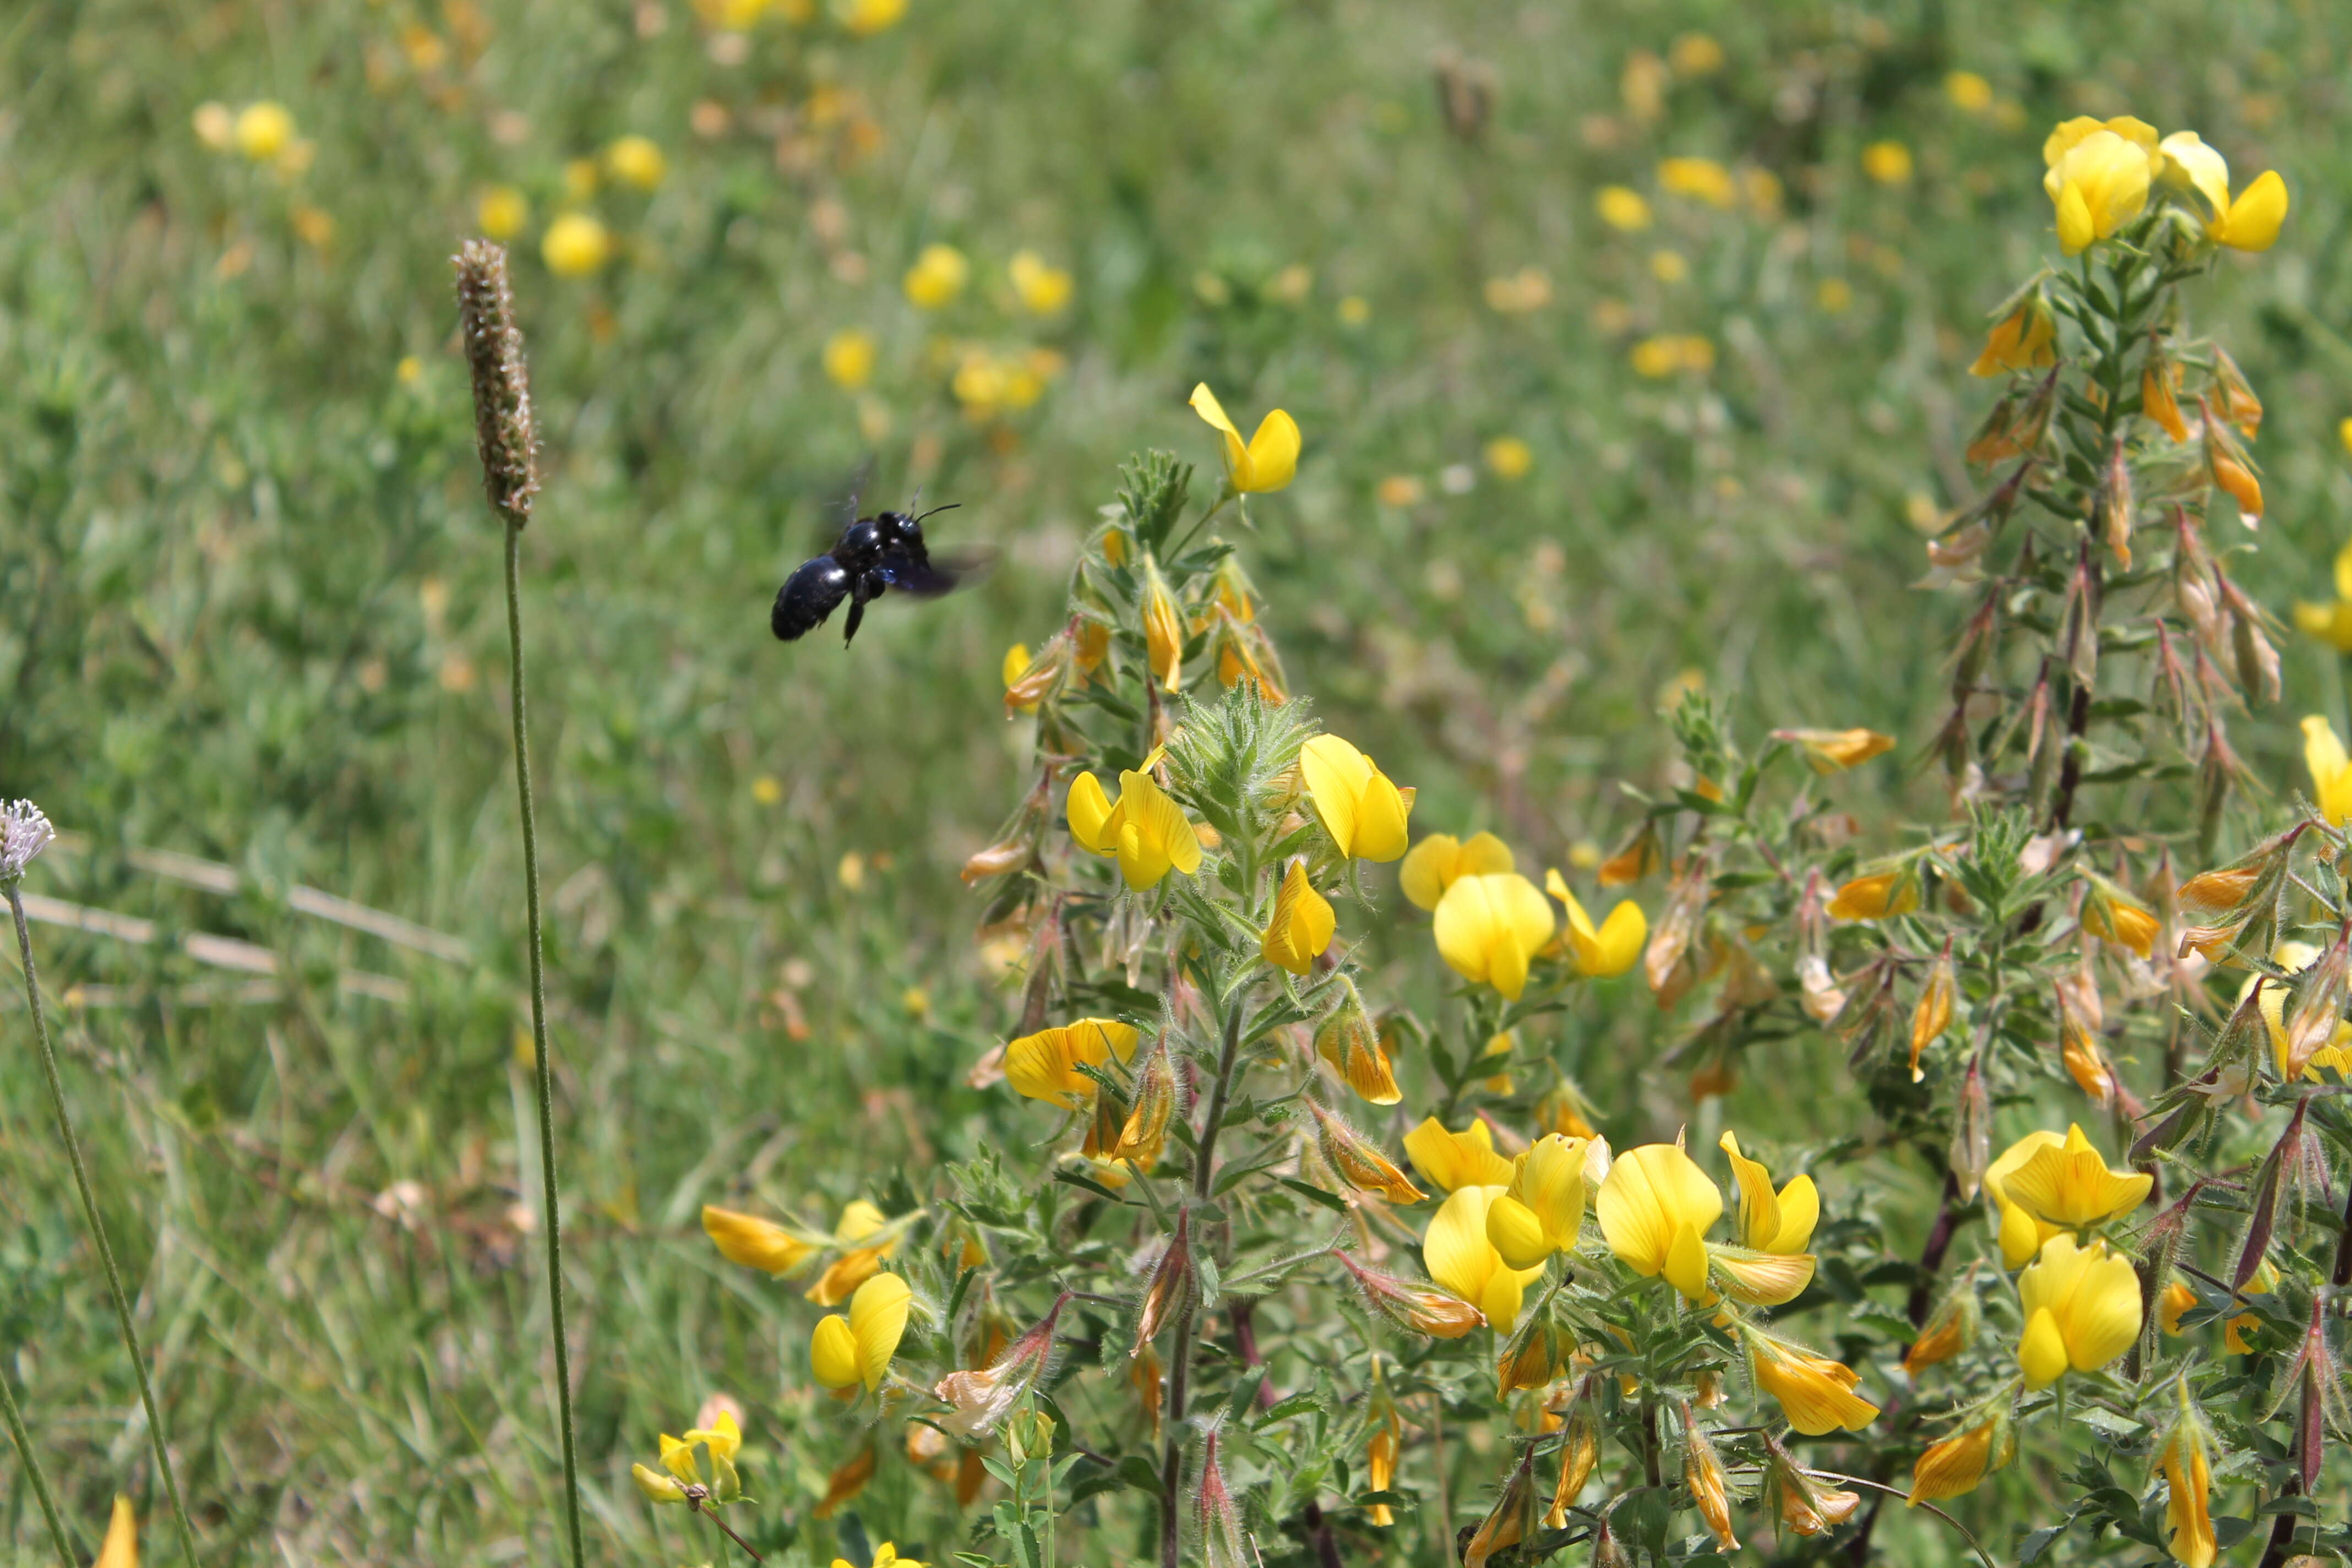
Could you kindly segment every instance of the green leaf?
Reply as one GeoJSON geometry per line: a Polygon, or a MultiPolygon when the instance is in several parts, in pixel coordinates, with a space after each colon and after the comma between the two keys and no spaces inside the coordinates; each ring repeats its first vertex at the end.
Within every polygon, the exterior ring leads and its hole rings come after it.
{"type": "Polygon", "coordinates": [[[2021,1538],[2017,1552],[2017,1561],[2021,1568],[2028,1568],[2041,1559],[2053,1542],[2065,1533],[2067,1523],[2032,1531],[2021,1538]]]}
{"type": "Polygon", "coordinates": [[[1349,1207],[1343,1199],[1328,1192],[1296,1179],[1285,1176],[1276,1178],[1280,1184],[1320,1205],[1335,1212],[1345,1214],[1349,1207]]]}

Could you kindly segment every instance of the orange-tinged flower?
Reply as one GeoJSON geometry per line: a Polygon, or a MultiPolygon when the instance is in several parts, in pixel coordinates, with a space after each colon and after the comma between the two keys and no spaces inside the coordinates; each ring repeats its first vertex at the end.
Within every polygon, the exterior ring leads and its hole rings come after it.
{"type": "Polygon", "coordinates": [[[1487,1238],[1487,1213],[1494,1201],[1507,1191],[1501,1185],[1465,1185],[1454,1190],[1423,1233],[1423,1258],[1432,1279],[1456,1297],[1476,1305],[1492,1326],[1507,1335],[1517,1322],[1526,1286],[1541,1277],[1541,1268],[1512,1269],[1487,1238]]]}
{"type": "Polygon", "coordinates": [[[1229,480],[1234,492],[1243,494],[1270,492],[1286,488],[1294,479],[1301,445],[1299,427],[1286,412],[1278,408],[1267,413],[1246,445],[1211,389],[1203,383],[1197,384],[1189,402],[1202,419],[1220,431],[1223,442],[1229,480]]]}
{"type": "Polygon", "coordinates": [[[1484,1120],[1475,1120],[1461,1133],[1451,1132],[1432,1116],[1407,1133],[1403,1141],[1404,1150],[1421,1173],[1449,1193],[1468,1185],[1507,1185],[1514,1173],[1514,1164],[1493,1150],[1491,1131],[1484,1120]]]}
{"type": "Polygon", "coordinates": [[[1131,1059],[1139,1037],[1135,1026],[1114,1019],[1091,1017],[1017,1038],[1007,1046],[1004,1057],[1005,1079],[1016,1091],[1027,1097],[1077,1109],[1092,1102],[1098,1086],[1077,1068],[1080,1064],[1100,1067],[1116,1056],[1122,1063],[1131,1059]]]}
{"type": "Polygon", "coordinates": [[[1148,552],[1144,555],[1141,616],[1149,668],[1166,690],[1173,692],[1181,689],[1182,662],[1186,640],[1186,628],[1174,599],[1155,561],[1148,552]]]}
{"type": "Polygon", "coordinates": [[[2003,1410],[1962,1431],[1929,1446],[1915,1463],[1913,1483],[1906,1502],[1912,1507],[1972,1492],[1987,1473],[2004,1468],[2014,1458],[2015,1439],[2007,1411],[2003,1410]]]}
{"type": "MultiPolygon", "coordinates": [[[[1984,377],[2050,367],[2055,363],[2055,318],[2044,296],[2037,289],[2017,302],[2011,311],[1990,329],[1984,349],[1969,369],[1971,376],[1984,377]]],[[[1886,746],[1890,750],[1895,742],[1888,737],[1886,746]]]]}
{"type": "Polygon", "coordinates": [[[1739,1545],[1731,1525],[1727,1474],[1711,1441],[1691,1417],[1688,1407],[1685,1405],[1685,1479],[1701,1519],[1727,1553],[1738,1551],[1739,1545]]]}
{"type": "Polygon", "coordinates": [[[1126,771],[1120,774],[1121,795],[1115,804],[1108,799],[1092,772],[1081,773],[1071,785],[1065,811],[1074,841],[1095,854],[1116,857],[1126,885],[1139,891],[1155,887],[1171,868],[1189,876],[1197,871],[1202,857],[1199,834],[1179,806],[1145,771],[1126,771]]]}
{"type": "Polygon", "coordinates": [[[1910,1035],[1909,1068],[1912,1081],[1918,1082],[1925,1077],[1919,1064],[1924,1049],[1942,1037],[1950,1025],[1957,991],[1956,976],[1948,941],[1930,972],[1915,1008],[1910,1035]]]}
{"type": "Polygon", "coordinates": [[[1874,921],[1909,913],[1918,909],[1921,893],[1918,876],[1913,868],[1906,867],[1900,869],[1876,873],[1851,879],[1841,886],[1826,910],[1832,919],[1847,921],[1874,921]]]}
{"type": "Polygon", "coordinates": [[[1507,999],[1517,1000],[1525,991],[1530,960],[1551,938],[1556,924],[1550,905],[1533,883],[1513,872],[1460,877],[1446,891],[1436,909],[1433,929],[1442,958],[1466,981],[1490,984],[1507,999]]]}
{"type": "Polygon", "coordinates": [[[1759,1386],[1777,1399],[1794,1429],[1808,1436],[1819,1436],[1833,1430],[1859,1431],[1875,1418],[1881,1409],[1853,1394],[1860,1376],[1842,1363],[1811,1354],[1786,1342],[1760,1333],[1748,1335],[1754,1374],[1759,1386]]]}
{"type": "MultiPolygon", "coordinates": [[[[1366,1479],[1368,1489],[1382,1493],[1391,1488],[1403,1435],[1403,1424],[1375,1357],[1368,1415],[1369,1436],[1366,1455],[1366,1479]]],[[[1395,1517],[1387,1504],[1375,1504],[1370,1511],[1370,1521],[1378,1528],[1392,1527],[1395,1517]]]]}
{"type": "Polygon", "coordinates": [[[2143,959],[2149,957],[2160,926],[2153,913],[2126,900],[2095,893],[2085,900],[2082,921],[2083,929],[2090,934],[2126,946],[2143,959]]]}
{"type": "Polygon", "coordinates": [[[2179,369],[2152,350],[2144,369],[2141,386],[2143,413],[2160,426],[2175,443],[2186,443],[2189,433],[2177,400],[2179,369]]]}
{"type": "Polygon", "coordinates": [[[1394,1105],[1402,1098],[1394,1078],[1391,1061],[1352,980],[1342,974],[1337,982],[1340,999],[1318,1026],[1313,1039],[1318,1054],[1341,1074],[1351,1089],[1370,1104],[1394,1105]]]}
{"type": "Polygon", "coordinates": [[[870,1443],[834,1470],[828,1479],[826,1492],[814,1511],[816,1519],[828,1519],[858,1495],[874,1476],[877,1467],[877,1457],[870,1443]]]}
{"type": "Polygon", "coordinates": [[[1279,887],[1271,921],[1262,936],[1261,952],[1267,963],[1302,976],[1312,971],[1315,960],[1329,947],[1336,929],[1336,916],[1331,905],[1310,883],[1303,860],[1293,860],[1279,887]]]}
{"type": "Polygon", "coordinates": [[[2186,1568],[2211,1568],[2218,1549],[2210,1510],[2210,1468],[2202,1433],[2192,1431],[2192,1424],[2184,1422],[2164,1450],[2158,1465],[2168,1483],[2167,1521],[2168,1551],[2186,1568]]]}
{"type": "Polygon", "coordinates": [[[779,1276],[793,1272],[821,1250],[824,1242],[799,1235],[775,1222],[708,1205],[700,1210],[704,1228],[725,1258],[779,1276]]]}
{"type": "Polygon", "coordinates": [[[1973,1342],[1981,1313],[1974,1289],[1966,1282],[1947,1300],[1905,1352],[1902,1363],[1906,1373],[1915,1377],[1923,1369],[1955,1358],[1973,1342]]]}
{"type": "Polygon", "coordinates": [[[1422,838],[1405,857],[1400,869],[1400,888],[1410,902],[1425,910],[1434,910],[1446,890],[1462,876],[1507,873],[1515,870],[1515,859],[1509,847],[1492,833],[1483,831],[1464,841],[1449,834],[1431,834],[1422,838]]]}
{"type": "Polygon", "coordinates": [[[2070,1236],[2060,1235],[2044,1244],[2037,1259],[2020,1274],[2018,1284],[2024,1330],[2018,1354],[2028,1388],[2045,1388],[2070,1370],[2094,1372],[2122,1354],[2137,1339],[2142,1321],[2137,1278],[2129,1259],[2110,1253],[2103,1240],[2079,1249],[2070,1236]]]}
{"type": "Polygon", "coordinates": [[[1649,935],[1646,918],[1640,907],[1630,900],[1618,901],[1598,929],[1559,870],[1555,868],[1546,871],[1546,891],[1564,906],[1568,942],[1581,972],[1593,978],[1610,978],[1624,973],[1640,961],[1649,935]]]}
{"type": "Polygon", "coordinates": [[[1299,753],[1300,772],[1319,818],[1341,858],[1392,862],[1405,855],[1408,842],[1407,821],[1412,801],[1359,749],[1336,735],[1319,734],[1306,742],[1299,753]]]}
{"type": "Polygon", "coordinates": [[[2180,1319],[2185,1312],[2198,1304],[2198,1298],[2193,1289],[2177,1280],[2168,1284],[2158,1299],[2159,1326],[2166,1335],[2177,1337],[2180,1332],[2180,1319]]]}
{"type": "Polygon", "coordinates": [[[1723,1205],[1720,1191],[1679,1145],[1660,1143],[1636,1147],[1616,1157],[1596,1196],[1594,1209],[1608,1245],[1618,1258],[1643,1278],[1664,1276],[1684,1297],[1697,1302],[1707,1295],[1708,1258],[1704,1235],[1721,1215],[1723,1205]]]}
{"type": "Polygon", "coordinates": [[[1319,1151],[1339,1176],[1356,1191],[1379,1194],[1394,1204],[1417,1204],[1426,1196],[1394,1163],[1342,1118],[1309,1099],[1307,1103],[1318,1124],[1319,1151]]]}
{"type": "Polygon", "coordinates": [[[1611,888],[1627,885],[1658,870],[1663,862],[1663,855],[1654,823],[1646,822],[1619,853],[1601,862],[1595,872],[1601,887],[1611,888]]]}

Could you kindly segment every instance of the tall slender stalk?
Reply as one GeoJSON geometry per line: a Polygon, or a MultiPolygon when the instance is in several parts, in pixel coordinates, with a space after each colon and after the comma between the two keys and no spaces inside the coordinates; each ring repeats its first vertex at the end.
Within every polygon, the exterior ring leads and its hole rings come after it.
{"type": "Polygon", "coordinates": [[[504,250],[480,240],[467,243],[457,260],[461,326],[472,376],[478,449],[488,502],[504,525],[504,575],[510,647],[510,712],[524,858],[534,1069],[544,1211],[550,1317],[564,1477],[567,1528],[573,1568],[584,1568],[575,1433],[563,1296],[559,1185],[555,1149],[551,1070],[546,1025],[541,898],[525,694],[525,661],[520,596],[520,539],[538,488],[535,464],[536,438],[522,335],[516,324],[504,250]]]}
{"type": "Polygon", "coordinates": [[[16,1397],[5,1372],[0,1372],[0,1415],[4,1415],[11,1436],[16,1446],[64,1568],[80,1568],[49,1487],[47,1478],[26,1429],[16,1397]]]}
{"type": "MultiPolygon", "coordinates": [[[[84,1215],[104,1269],[121,1338],[134,1371],[158,1470],[175,1521],[184,1557],[191,1568],[198,1563],[194,1536],[176,1482],[144,1355],[140,1343],[128,1297],[88,1176],[82,1152],[71,1121],[40,995],[37,971],[16,874],[5,877],[5,894],[14,920],[39,1057],[60,1142],[65,1148],[84,1215]]],[[[5,837],[14,837],[13,823],[5,837]]],[[[40,822],[46,841],[47,822],[40,822]]]]}

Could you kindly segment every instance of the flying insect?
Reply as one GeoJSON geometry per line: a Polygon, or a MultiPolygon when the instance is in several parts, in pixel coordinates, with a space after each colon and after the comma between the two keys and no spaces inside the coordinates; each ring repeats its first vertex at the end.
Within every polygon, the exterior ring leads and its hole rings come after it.
{"type": "Polygon", "coordinates": [[[779,589],[772,610],[771,627],[776,638],[793,642],[824,623],[845,598],[851,604],[845,627],[845,647],[856,636],[867,605],[892,589],[919,597],[938,597],[985,566],[985,555],[963,554],[933,561],[921,530],[924,520],[961,504],[950,503],[914,517],[894,510],[848,522],[826,551],[796,568],[779,589]]]}

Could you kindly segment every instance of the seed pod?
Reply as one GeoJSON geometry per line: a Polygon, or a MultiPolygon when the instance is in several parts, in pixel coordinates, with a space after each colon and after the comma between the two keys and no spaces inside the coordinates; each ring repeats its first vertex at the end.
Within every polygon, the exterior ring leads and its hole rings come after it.
{"type": "Polygon", "coordinates": [[[2131,471],[2125,459],[2125,439],[2119,433],[2115,438],[2105,468],[2096,504],[2105,542],[2122,569],[2128,570],[2131,563],[2130,536],[2136,522],[2131,471]]]}
{"type": "Polygon", "coordinates": [[[1990,1161],[1990,1145],[1991,1110],[1979,1060],[1972,1058],[1967,1069],[1954,1119],[1954,1131],[1949,1153],[1950,1168],[1964,1201],[1973,1201],[1990,1161]]]}

